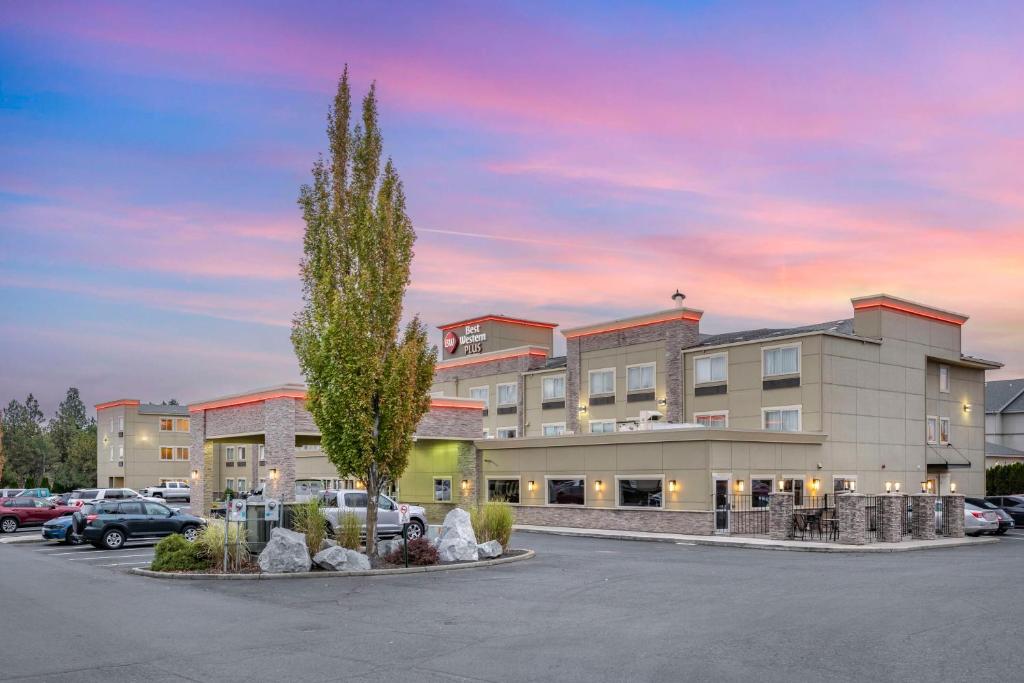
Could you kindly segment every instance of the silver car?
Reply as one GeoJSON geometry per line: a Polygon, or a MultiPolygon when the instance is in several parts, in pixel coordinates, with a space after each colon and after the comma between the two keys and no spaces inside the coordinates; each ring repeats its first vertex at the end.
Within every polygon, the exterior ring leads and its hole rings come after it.
{"type": "MultiPolygon", "coordinates": [[[[359,517],[362,521],[364,533],[366,516],[367,494],[365,490],[354,489],[326,490],[321,497],[325,505],[323,510],[332,534],[335,534],[340,523],[341,515],[351,513],[359,517]]],[[[382,536],[393,536],[402,534],[402,526],[399,522],[398,504],[386,495],[380,495],[377,518],[377,533],[382,536]]],[[[423,536],[427,527],[427,518],[425,509],[420,506],[410,505],[410,522],[407,534],[410,540],[423,536]]]]}

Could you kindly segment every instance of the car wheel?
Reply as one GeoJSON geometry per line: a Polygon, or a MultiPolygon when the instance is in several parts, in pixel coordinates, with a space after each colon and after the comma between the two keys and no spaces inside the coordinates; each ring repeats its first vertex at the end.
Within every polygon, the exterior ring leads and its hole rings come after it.
{"type": "Polygon", "coordinates": [[[155,498],[163,498],[163,494],[160,492],[156,492],[151,495],[155,498]]]}
{"type": "Polygon", "coordinates": [[[69,525],[66,531],[65,537],[63,541],[64,544],[69,545],[74,544],[74,539],[73,530],[71,526],[69,525]]]}
{"type": "Polygon", "coordinates": [[[420,538],[424,535],[424,525],[418,520],[412,520],[409,524],[406,531],[406,538],[411,541],[420,538]]]}
{"type": "Polygon", "coordinates": [[[125,535],[123,531],[119,529],[112,529],[104,533],[102,540],[103,547],[109,550],[117,550],[124,546],[125,539],[125,535]]]}
{"type": "Polygon", "coordinates": [[[997,535],[1002,535],[1006,533],[1007,529],[1008,528],[1000,528],[994,533],[997,535]]]}
{"type": "Polygon", "coordinates": [[[0,530],[4,533],[13,533],[18,529],[19,523],[17,518],[13,517],[5,517],[0,523],[0,530]]]}
{"type": "Polygon", "coordinates": [[[182,529],[182,534],[188,542],[193,542],[197,539],[199,534],[199,530],[197,526],[191,525],[182,529]]]}
{"type": "Polygon", "coordinates": [[[966,534],[973,537],[980,537],[981,533],[982,532],[977,532],[973,533],[966,534]]]}

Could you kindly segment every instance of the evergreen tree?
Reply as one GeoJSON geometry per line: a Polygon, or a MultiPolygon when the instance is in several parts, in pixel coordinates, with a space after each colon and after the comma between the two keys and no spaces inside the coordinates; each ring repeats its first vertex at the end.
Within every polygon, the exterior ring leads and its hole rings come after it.
{"type": "Polygon", "coordinates": [[[390,159],[381,167],[382,138],[378,127],[375,85],[371,87],[362,104],[362,123],[350,128],[351,96],[346,66],[328,115],[329,158],[314,163],[312,184],[302,187],[299,200],[306,226],[301,271],[304,305],[293,321],[292,342],[308,387],[307,405],[321,433],[322,448],[341,476],[356,476],[367,489],[367,552],[372,554],[375,546],[378,495],[405,471],[416,425],[427,409],[437,350],[428,346],[426,330],[416,316],[400,331],[403,297],[409,281],[415,233],[406,212],[403,185],[390,159]]]}

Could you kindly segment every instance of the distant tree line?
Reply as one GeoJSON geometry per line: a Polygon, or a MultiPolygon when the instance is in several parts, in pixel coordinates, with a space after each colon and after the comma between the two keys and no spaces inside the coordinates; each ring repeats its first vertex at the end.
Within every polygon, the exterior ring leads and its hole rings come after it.
{"type": "Polygon", "coordinates": [[[71,387],[52,418],[46,419],[35,397],[30,393],[23,403],[13,399],[0,414],[0,487],[27,487],[44,486],[59,492],[96,485],[96,422],[88,414],[77,388],[71,387]]]}
{"type": "Polygon", "coordinates": [[[1024,494],[1024,463],[1019,462],[1015,463],[994,466],[986,470],[986,484],[987,496],[1024,494]]]}

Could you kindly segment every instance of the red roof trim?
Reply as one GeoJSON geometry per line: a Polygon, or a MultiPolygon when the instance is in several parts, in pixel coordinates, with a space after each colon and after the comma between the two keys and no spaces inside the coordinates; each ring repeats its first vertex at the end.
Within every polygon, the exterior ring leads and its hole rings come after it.
{"type": "Polygon", "coordinates": [[[484,402],[471,399],[433,398],[431,400],[431,409],[438,408],[452,408],[478,410],[481,411],[484,409],[484,402]]]}
{"type": "Polygon", "coordinates": [[[440,361],[435,365],[438,370],[444,370],[452,368],[491,362],[525,356],[534,356],[547,358],[548,354],[546,351],[530,350],[491,356],[484,358],[459,358],[440,361]]]}
{"type": "Polygon", "coordinates": [[[959,316],[955,314],[947,314],[936,311],[920,308],[908,303],[904,304],[882,299],[872,299],[861,301],[854,304],[854,310],[862,310],[876,308],[884,308],[956,325],[961,326],[966,322],[967,318],[963,316],[959,316]]]}
{"type": "Polygon", "coordinates": [[[216,400],[188,406],[191,413],[214,409],[232,407],[261,402],[278,398],[289,398],[305,400],[307,395],[305,390],[295,390],[286,389],[268,391],[216,400]]]}
{"type": "Polygon", "coordinates": [[[681,314],[675,313],[669,316],[651,320],[646,320],[635,322],[626,322],[616,325],[612,325],[591,329],[584,329],[583,331],[563,333],[566,338],[569,339],[640,327],[678,320],[700,321],[701,315],[684,310],[681,314]]]}
{"type": "Polygon", "coordinates": [[[441,331],[447,331],[459,327],[489,321],[501,322],[520,325],[524,326],[539,327],[547,329],[552,329],[558,326],[557,324],[513,318],[509,317],[492,315],[487,315],[477,318],[473,318],[444,325],[438,327],[441,331]]]}
{"type": "Polygon", "coordinates": [[[94,405],[97,411],[98,411],[110,408],[122,406],[136,406],[140,405],[140,400],[125,399],[113,401],[94,405]]]}

